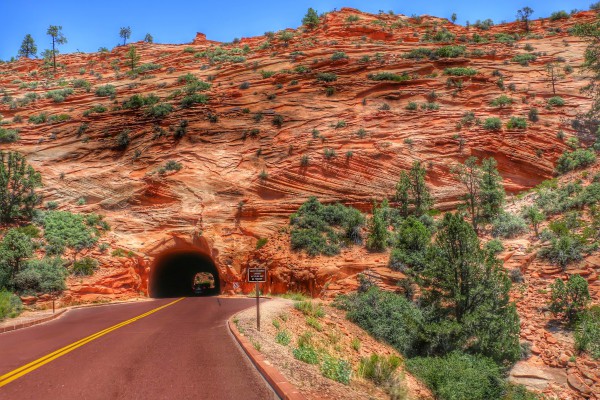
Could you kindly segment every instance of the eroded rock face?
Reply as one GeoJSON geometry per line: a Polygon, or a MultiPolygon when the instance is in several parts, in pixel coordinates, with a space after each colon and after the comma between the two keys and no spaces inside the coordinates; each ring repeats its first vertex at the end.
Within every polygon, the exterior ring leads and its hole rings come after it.
{"type": "MultiPolygon", "coordinates": [[[[143,63],[157,68],[132,77],[126,74],[128,47],[117,47],[109,53],[59,55],[56,79],[49,79],[41,60],[24,60],[0,65],[0,86],[9,96],[0,105],[3,120],[23,119],[5,127],[19,129],[20,141],[2,145],[2,149],[19,150],[43,176],[45,201],[57,201],[61,210],[102,213],[114,229],[102,241],[131,253],[128,257],[111,256],[111,252],[85,254],[100,260],[101,269],[90,278],[69,278],[64,303],[147,295],[152,264],[161,253],[180,246],[199,249],[215,261],[223,293],[250,292],[255,287],[244,283],[248,266],[265,265],[271,270],[263,292],[301,291],[326,298],[357,288],[357,274],[366,272],[382,286],[394,291],[402,274],[387,268],[387,254],[372,254],[359,247],[344,250],[338,258],[310,257],[289,251],[288,216],[312,195],[324,202],[340,201],[364,211],[370,210],[372,199],[392,196],[400,172],[419,159],[429,168],[428,181],[439,209],[453,209],[461,192],[450,172],[451,166],[471,156],[496,158],[508,192],[525,190],[552,176],[556,158],[567,148],[556,132],[572,133],[569,121],[591,103],[579,93],[587,78],[580,73],[566,73],[557,83],[557,93],[566,101],[563,107],[546,108],[548,98],[553,96],[545,70],[546,64],[555,60],[561,69],[581,65],[586,43],[566,32],[573,24],[595,20],[595,13],[584,12],[562,21],[536,20],[531,23],[532,35],[513,46],[497,42],[495,34],[524,32],[519,23],[496,26],[487,31],[453,25],[446,20],[425,16],[419,21],[404,16],[370,15],[350,8],[328,14],[321,25],[313,31],[297,30],[287,44],[277,34],[273,37],[242,38],[238,44],[218,44],[199,32],[191,44],[181,45],[134,43],[143,63]],[[436,49],[447,44],[423,42],[424,35],[446,29],[457,37],[453,45],[466,45],[467,55],[458,58],[410,59],[403,56],[418,48],[436,49]],[[155,94],[175,108],[163,118],[151,118],[144,110],[123,108],[123,103],[135,94],[155,94]],[[179,78],[189,73],[211,84],[208,103],[181,108],[186,84],[179,78]],[[499,116],[504,126],[511,116],[527,117],[531,108],[538,108],[540,122],[529,122],[526,130],[487,131],[478,121],[499,116]],[[61,103],[43,97],[48,90],[57,89],[60,78],[69,86],[74,79],[86,79],[92,86],[89,92],[79,87],[61,103]],[[410,75],[410,81],[373,81],[368,75],[383,71],[410,75]],[[450,77],[443,73],[449,67],[469,67],[478,71],[473,77],[450,77]],[[52,123],[32,124],[27,118],[42,113],[52,116],[68,115],[52,123]],[[525,67],[511,60],[516,54],[535,52],[538,58],[525,67]],[[95,96],[97,87],[109,84],[116,87],[115,98],[95,96]],[[489,102],[503,94],[515,100],[510,107],[491,107],[489,102]],[[43,98],[14,108],[10,101],[24,98],[26,93],[35,93],[43,98]],[[116,148],[116,136],[127,130],[131,143],[124,149],[116,148]],[[169,159],[181,163],[181,171],[159,171],[169,159]],[[475,33],[489,36],[489,43],[468,43],[475,33]],[[336,74],[335,81],[317,80],[319,72],[336,74]],[[428,101],[440,104],[438,110],[421,110],[428,101]],[[269,238],[265,247],[255,250],[258,238],[269,238]],[[184,120],[188,122],[183,135],[175,135],[184,120]],[[474,112],[475,122],[463,119],[466,112],[474,112]],[[102,113],[91,109],[99,104],[107,109],[102,113]],[[417,103],[417,110],[407,110],[410,101],[417,103]],[[76,205],[82,196],[87,204],[76,205]]],[[[581,393],[598,391],[596,364],[586,358],[571,366],[572,339],[547,331],[548,315],[543,311],[546,298],[539,294],[563,271],[536,259],[526,238],[503,254],[507,268],[520,268],[530,284],[525,292],[516,296],[522,321],[522,340],[532,341],[533,364],[566,370],[568,383],[543,389],[551,393],[581,393]]],[[[599,260],[591,256],[577,271],[588,279],[595,302],[600,295],[599,260]]]]}

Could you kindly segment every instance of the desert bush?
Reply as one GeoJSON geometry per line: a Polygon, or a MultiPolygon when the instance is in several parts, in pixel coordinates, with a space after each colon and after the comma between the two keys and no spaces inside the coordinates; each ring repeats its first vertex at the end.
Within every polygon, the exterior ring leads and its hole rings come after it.
{"type": "Polygon", "coordinates": [[[379,81],[391,81],[400,82],[404,81],[409,80],[412,78],[406,73],[404,73],[400,75],[395,73],[389,72],[379,72],[377,73],[369,74],[368,77],[370,80],[379,81]]]}
{"type": "Polygon", "coordinates": [[[157,119],[161,119],[165,117],[173,111],[173,107],[171,104],[167,103],[159,103],[155,105],[150,107],[146,110],[146,111],[145,115],[149,117],[157,119]]]}
{"type": "Polygon", "coordinates": [[[347,360],[339,359],[329,356],[325,356],[320,368],[323,376],[338,382],[348,385],[350,381],[352,370],[351,364],[346,361],[347,360]]]}
{"type": "Polygon", "coordinates": [[[515,214],[505,212],[500,214],[492,223],[493,224],[492,233],[495,237],[510,238],[526,232],[528,231],[528,226],[525,220],[521,217],[515,214]]]}
{"type": "Polygon", "coordinates": [[[127,100],[123,102],[122,106],[126,109],[136,109],[140,108],[144,106],[148,106],[153,105],[159,102],[161,100],[153,94],[149,94],[148,96],[144,96],[139,94],[134,94],[127,100]]]}
{"type": "Polygon", "coordinates": [[[113,85],[107,84],[108,85],[101,86],[96,89],[95,94],[96,96],[101,97],[111,97],[116,95],[116,89],[113,85]]]}
{"type": "Polygon", "coordinates": [[[182,108],[187,108],[191,107],[196,104],[205,104],[209,101],[209,97],[207,95],[203,94],[192,94],[187,96],[186,96],[182,99],[180,104],[182,108]]]}
{"type": "Polygon", "coordinates": [[[93,214],[87,216],[80,214],[75,214],[64,211],[47,211],[42,217],[41,221],[44,228],[44,236],[47,243],[46,252],[50,255],[59,255],[63,253],[66,248],[71,248],[78,252],[84,249],[93,247],[97,241],[103,227],[101,217],[93,214]]]}
{"type": "Polygon", "coordinates": [[[581,315],[576,327],[574,336],[575,338],[575,346],[578,351],[589,353],[594,359],[600,359],[600,306],[593,306],[588,310],[584,311],[581,315]]]}
{"type": "Polygon", "coordinates": [[[455,352],[443,357],[420,357],[407,360],[406,365],[408,370],[427,384],[427,385],[440,400],[479,400],[500,399],[504,391],[504,382],[501,368],[492,360],[486,357],[455,352]]]}
{"type": "Polygon", "coordinates": [[[559,173],[563,174],[570,171],[588,167],[596,162],[596,156],[593,150],[580,148],[573,151],[566,151],[561,155],[557,161],[556,169],[559,173]]]}
{"type": "Polygon", "coordinates": [[[414,111],[418,109],[418,106],[416,102],[409,102],[405,108],[410,111],[414,111]]]}
{"type": "Polygon", "coordinates": [[[293,354],[295,358],[303,362],[310,364],[319,364],[319,357],[317,352],[310,344],[305,344],[293,349],[293,354]]]}
{"type": "Polygon", "coordinates": [[[24,268],[16,274],[13,282],[15,289],[20,293],[26,294],[49,293],[55,293],[60,292],[66,289],[65,280],[68,274],[68,272],[64,265],[64,261],[60,257],[48,258],[29,260],[24,268]]]}
{"type": "Polygon", "coordinates": [[[21,313],[22,309],[22,303],[19,297],[3,289],[0,289],[0,321],[6,318],[13,318],[17,316],[21,313]]]}
{"type": "Polygon", "coordinates": [[[318,81],[327,82],[332,82],[336,81],[338,77],[337,76],[335,73],[331,73],[326,72],[322,73],[318,73],[317,75],[317,79],[318,81]]]}
{"type": "Polygon", "coordinates": [[[575,323],[586,308],[590,300],[590,296],[588,287],[588,283],[584,278],[576,274],[570,276],[566,284],[561,278],[557,278],[551,286],[550,310],[553,314],[563,316],[569,324],[575,323]]]}
{"type": "Polygon", "coordinates": [[[310,301],[312,300],[305,300],[299,301],[294,303],[294,308],[302,312],[306,316],[314,317],[317,318],[322,318],[325,314],[323,306],[321,303],[310,301]]]}
{"type": "Polygon", "coordinates": [[[13,143],[19,140],[19,136],[17,130],[13,129],[10,129],[0,128],[0,143],[13,143]]]}
{"type": "Polygon", "coordinates": [[[507,129],[512,130],[512,129],[519,130],[523,130],[527,128],[527,122],[525,118],[520,117],[516,117],[512,116],[509,120],[506,125],[507,129]]]}
{"type": "Polygon", "coordinates": [[[288,331],[284,330],[280,330],[282,331],[278,331],[275,337],[275,342],[286,347],[291,341],[291,337],[288,331]]]}
{"type": "Polygon", "coordinates": [[[512,61],[518,63],[523,66],[528,66],[530,62],[536,61],[537,57],[537,56],[533,54],[529,53],[523,53],[525,54],[521,54],[515,55],[512,59],[512,61]]]}
{"type": "Polygon", "coordinates": [[[358,210],[340,204],[326,205],[321,204],[315,197],[311,197],[308,201],[301,206],[298,211],[290,216],[291,234],[291,245],[293,250],[305,250],[309,255],[314,256],[319,254],[332,255],[339,253],[340,247],[360,242],[362,240],[360,230],[366,220],[358,210]]]}
{"type": "Polygon", "coordinates": [[[494,131],[501,130],[502,126],[502,122],[501,122],[500,118],[494,117],[490,117],[492,118],[488,118],[484,121],[483,128],[487,130],[492,130],[494,131]]]}
{"type": "Polygon", "coordinates": [[[348,59],[348,57],[345,52],[341,51],[335,51],[331,57],[331,60],[335,61],[343,59],[348,59]]]}
{"type": "Polygon", "coordinates": [[[549,107],[550,106],[564,106],[565,104],[565,102],[563,98],[559,96],[556,96],[549,98],[547,103],[549,107]]]}
{"type": "Polygon", "coordinates": [[[48,118],[48,117],[47,113],[43,112],[37,115],[33,115],[29,116],[28,121],[31,123],[35,124],[39,124],[47,122],[48,118]]]}
{"type": "Polygon", "coordinates": [[[445,75],[458,76],[472,76],[477,74],[477,70],[473,69],[474,68],[458,67],[455,67],[451,68],[447,68],[443,71],[445,75]]]}
{"type": "Polygon", "coordinates": [[[83,259],[75,261],[72,267],[72,271],[73,275],[78,276],[92,276],[98,267],[98,261],[90,257],[84,257],[83,259]]]}
{"type": "Polygon", "coordinates": [[[500,108],[507,106],[512,105],[514,101],[513,99],[505,95],[502,95],[492,100],[490,103],[491,106],[496,107],[502,107],[500,108]]]}
{"type": "Polygon", "coordinates": [[[584,245],[581,238],[577,236],[568,234],[557,237],[552,237],[550,245],[539,250],[538,254],[540,257],[560,266],[564,269],[571,263],[581,260],[583,257],[584,245]]]}
{"type": "Polygon", "coordinates": [[[55,103],[59,103],[65,101],[66,98],[73,93],[73,89],[69,88],[64,88],[66,89],[59,89],[50,91],[45,94],[45,98],[50,99],[52,99],[55,103]]]}
{"type": "Polygon", "coordinates": [[[552,12],[549,18],[551,20],[549,21],[554,21],[562,19],[566,19],[570,18],[570,16],[566,11],[562,10],[554,12],[552,12]]]}

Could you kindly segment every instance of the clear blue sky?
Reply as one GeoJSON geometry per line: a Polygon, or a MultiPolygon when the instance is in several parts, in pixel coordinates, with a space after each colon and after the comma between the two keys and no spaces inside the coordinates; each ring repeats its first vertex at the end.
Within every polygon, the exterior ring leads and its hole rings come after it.
{"type": "Polygon", "coordinates": [[[6,60],[16,55],[24,36],[29,32],[34,37],[39,52],[51,46],[45,32],[49,25],[61,25],[69,43],[60,48],[62,53],[77,51],[92,52],[103,46],[110,49],[119,43],[119,27],[130,26],[132,30],[132,41],[142,40],[146,33],[151,33],[157,43],[189,43],[197,32],[204,32],[210,40],[230,41],[234,38],[260,35],[267,31],[298,27],[308,7],[314,7],[319,13],[347,6],[368,12],[389,11],[406,15],[425,14],[449,18],[454,11],[458,16],[458,23],[490,18],[497,22],[514,20],[518,9],[528,6],[534,9],[533,18],[545,17],[556,10],[587,9],[594,0],[505,0],[501,1],[487,0],[430,0],[426,1],[356,0],[267,0],[259,1],[243,0],[216,1],[198,0],[117,0],[0,0],[0,11],[2,15],[0,26],[0,59],[6,60]]]}

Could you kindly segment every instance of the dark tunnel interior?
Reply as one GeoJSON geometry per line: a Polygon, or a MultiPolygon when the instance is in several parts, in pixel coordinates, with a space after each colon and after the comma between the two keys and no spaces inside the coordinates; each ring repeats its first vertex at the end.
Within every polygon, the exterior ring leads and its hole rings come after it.
{"type": "Polygon", "coordinates": [[[163,255],[156,259],[150,274],[149,287],[150,297],[156,298],[183,297],[205,295],[215,295],[220,293],[219,276],[216,266],[210,257],[201,253],[192,251],[181,251],[179,252],[174,252],[163,255]],[[194,281],[197,273],[210,273],[214,278],[214,287],[203,289],[200,294],[194,287],[194,281]]]}

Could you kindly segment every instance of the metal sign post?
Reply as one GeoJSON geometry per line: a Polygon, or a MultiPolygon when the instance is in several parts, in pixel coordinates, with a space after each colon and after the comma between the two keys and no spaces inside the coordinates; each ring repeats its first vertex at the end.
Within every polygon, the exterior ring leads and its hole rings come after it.
{"type": "Polygon", "coordinates": [[[256,303],[257,319],[257,330],[260,331],[260,310],[259,283],[266,282],[266,267],[262,267],[258,268],[248,268],[248,282],[255,282],[256,303]]]}

